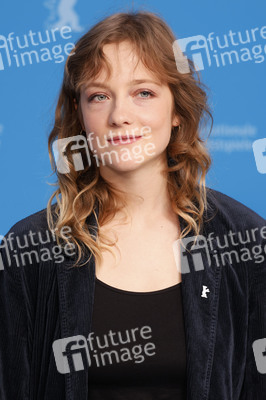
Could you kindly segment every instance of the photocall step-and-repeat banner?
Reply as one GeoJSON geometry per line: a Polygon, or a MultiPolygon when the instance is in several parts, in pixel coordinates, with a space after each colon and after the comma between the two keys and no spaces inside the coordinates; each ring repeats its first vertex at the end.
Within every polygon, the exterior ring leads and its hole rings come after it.
{"type": "Polygon", "coordinates": [[[209,102],[214,116],[214,125],[208,144],[212,159],[212,166],[207,178],[207,185],[238,200],[266,218],[266,210],[266,5],[265,1],[188,1],[124,1],[46,0],[21,2],[12,0],[1,5],[0,22],[0,78],[1,98],[0,121],[0,166],[1,170],[0,227],[2,236],[17,221],[45,207],[54,189],[50,184],[56,180],[51,174],[47,145],[47,138],[52,126],[55,106],[62,79],[65,60],[77,41],[91,26],[104,17],[116,12],[134,10],[146,10],[160,14],[172,28],[178,40],[173,46],[178,68],[188,68],[187,57],[192,60],[208,88],[209,102]]]}

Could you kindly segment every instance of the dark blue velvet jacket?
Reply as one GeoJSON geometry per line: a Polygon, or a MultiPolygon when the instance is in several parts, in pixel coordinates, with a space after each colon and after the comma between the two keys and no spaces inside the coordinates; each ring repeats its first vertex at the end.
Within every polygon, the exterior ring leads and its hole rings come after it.
{"type": "MultiPolygon", "coordinates": [[[[65,257],[64,262],[42,261],[19,266],[15,265],[14,252],[11,264],[3,244],[8,236],[7,233],[1,245],[0,296],[0,400],[88,400],[88,377],[89,369],[62,374],[57,371],[52,345],[56,339],[80,335],[87,337],[91,326],[94,296],[95,274],[94,256],[82,267],[72,269],[73,257],[65,257]]],[[[192,269],[182,275],[182,289],[185,324],[187,360],[187,400],[266,400],[266,374],[258,371],[252,345],[255,340],[266,338],[266,261],[260,262],[243,253],[241,249],[251,244],[242,244],[237,251],[243,256],[239,262],[225,258],[224,265],[209,264],[207,256],[202,256],[204,268],[200,270],[192,269]],[[207,286],[209,290],[207,297],[202,297],[203,286],[207,286]]],[[[251,245],[262,246],[264,257],[266,250],[266,235],[265,220],[248,208],[235,200],[219,192],[208,189],[208,207],[205,214],[202,235],[213,238],[209,250],[209,254],[213,261],[221,251],[216,238],[232,232],[243,232],[256,228],[256,241],[251,245]]],[[[13,237],[21,237],[31,231],[47,231],[46,210],[42,210],[16,223],[9,232],[14,232],[13,237]]],[[[98,228],[92,214],[87,221],[92,230],[98,228]]],[[[49,244],[39,244],[29,249],[40,251],[49,244]]],[[[181,228],[185,228],[185,221],[180,217],[181,228]]],[[[228,252],[237,248],[231,243],[228,252]]],[[[88,261],[89,252],[83,258],[88,261]]]]}

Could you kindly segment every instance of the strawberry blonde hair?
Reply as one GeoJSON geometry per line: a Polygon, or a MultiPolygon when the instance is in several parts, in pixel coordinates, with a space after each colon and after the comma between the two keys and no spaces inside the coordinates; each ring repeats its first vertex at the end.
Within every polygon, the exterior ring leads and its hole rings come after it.
{"type": "Polygon", "coordinates": [[[181,74],[177,68],[172,46],[176,38],[171,30],[162,18],[153,13],[144,12],[116,13],[104,19],[91,28],[85,35],[80,38],[66,61],[63,81],[55,113],[54,125],[48,139],[49,155],[53,170],[57,175],[57,189],[48,201],[47,210],[49,229],[55,229],[59,241],[61,228],[68,225],[71,229],[71,239],[66,239],[77,245],[78,257],[75,267],[82,256],[82,248],[87,247],[95,257],[97,261],[102,260],[101,252],[114,244],[99,229],[97,235],[91,234],[86,220],[93,212],[99,227],[113,218],[118,211],[123,211],[126,204],[124,198],[123,192],[106,182],[100,174],[94,158],[92,158],[92,164],[81,171],[76,171],[72,161],[68,160],[70,172],[65,175],[57,172],[52,150],[54,140],[79,135],[82,128],[79,102],[81,86],[89,80],[96,77],[104,67],[110,75],[110,67],[103,53],[103,45],[113,43],[130,42],[143,65],[158,77],[160,81],[168,85],[173,97],[173,113],[179,116],[181,126],[172,128],[170,141],[167,147],[168,166],[165,173],[173,211],[186,221],[186,227],[181,233],[180,239],[191,231],[198,235],[202,224],[204,211],[207,206],[205,178],[211,163],[211,158],[200,135],[202,121],[206,122],[210,118],[213,125],[213,119],[207,101],[207,95],[191,60],[188,60],[190,72],[181,74]],[[99,208],[98,219],[95,211],[96,203],[99,208]],[[53,198],[57,200],[56,204],[52,205],[53,198]],[[74,107],[78,104],[78,110],[74,107]]]}

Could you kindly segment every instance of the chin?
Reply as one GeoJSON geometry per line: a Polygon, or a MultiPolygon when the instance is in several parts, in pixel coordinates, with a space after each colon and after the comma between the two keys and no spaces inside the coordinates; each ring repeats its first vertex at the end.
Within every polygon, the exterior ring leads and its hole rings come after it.
{"type": "Polygon", "coordinates": [[[114,163],[106,165],[101,165],[101,167],[100,168],[104,170],[106,169],[111,170],[115,172],[129,172],[137,170],[145,163],[145,160],[144,160],[140,162],[132,161],[131,160],[129,161],[117,163],[114,163]]]}

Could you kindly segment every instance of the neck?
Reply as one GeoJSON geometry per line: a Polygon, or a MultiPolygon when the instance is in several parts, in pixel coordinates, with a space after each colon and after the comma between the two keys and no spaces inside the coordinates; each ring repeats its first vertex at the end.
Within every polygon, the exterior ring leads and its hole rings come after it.
{"type": "Polygon", "coordinates": [[[147,163],[143,168],[139,168],[132,171],[119,171],[109,168],[104,168],[101,172],[101,174],[105,180],[109,182],[116,188],[125,192],[126,210],[125,210],[131,219],[143,225],[145,222],[154,220],[157,216],[166,218],[173,214],[167,184],[166,175],[161,171],[168,165],[157,159],[151,163],[147,163]]]}

